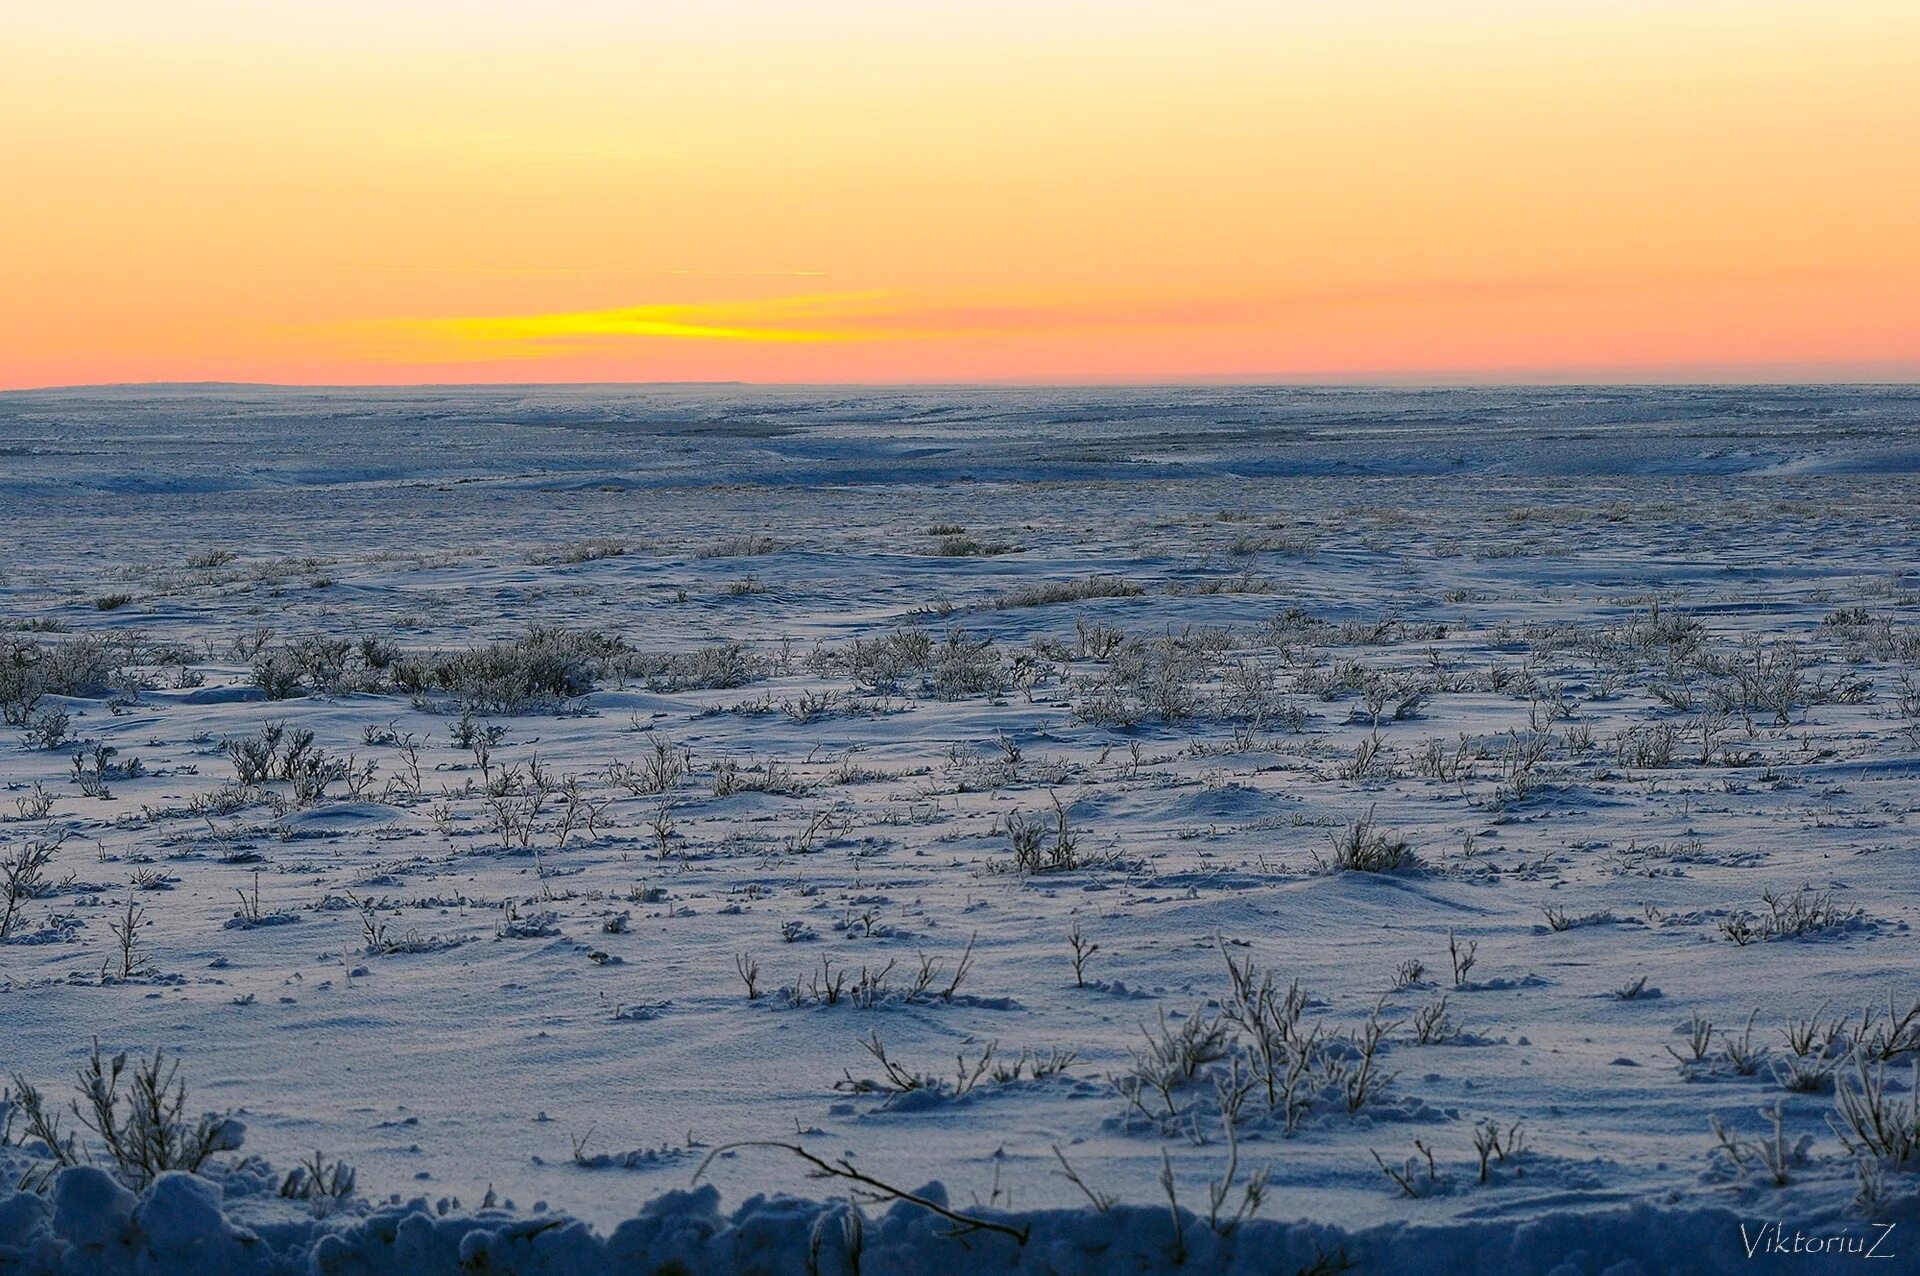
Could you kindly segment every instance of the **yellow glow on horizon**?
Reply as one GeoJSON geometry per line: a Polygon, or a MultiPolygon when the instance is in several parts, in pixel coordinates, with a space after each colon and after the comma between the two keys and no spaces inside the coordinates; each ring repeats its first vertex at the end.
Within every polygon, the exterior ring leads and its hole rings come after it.
{"type": "Polygon", "coordinates": [[[371,356],[410,362],[540,358],[572,352],[582,343],[603,343],[609,339],[665,339],[725,342],[819,343],[877,339],[883,333],[798,326],[794,323],[827,317],[854,298],[803,296],[735,304],[661,304],[545,314],[377,320],[343,326],[345,336],[362,335],[376,340],[387,352],[371,356]]]}
{"type": "Polygon", "coordinates": [[[16,0],[0,13],[0,141],[15,181],[0,209],[0,386],[132,380],[966,380],[1561,373],[1582,369],[1868,369],[1920,375],[1920,7],[1903,0],[1648,0],[1113,3],[909,0],[516,3],[486,0],[260,5],[238,0],[16,0]]]}

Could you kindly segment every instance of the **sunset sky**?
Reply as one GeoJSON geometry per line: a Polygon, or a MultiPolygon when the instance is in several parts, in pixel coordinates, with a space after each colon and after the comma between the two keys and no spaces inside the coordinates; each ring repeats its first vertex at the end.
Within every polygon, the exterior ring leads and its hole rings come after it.
{"type": "Polygon", "coordinates": [[[1912,0],[1668,0],[1136,2],[842,0],[508,3],[504,0],[6,0],[0,11],[0,387],[185,380],[345,383],[707,380],[852,381],[1911,379],[1920,374],[1920,4],[1912,0]]]}

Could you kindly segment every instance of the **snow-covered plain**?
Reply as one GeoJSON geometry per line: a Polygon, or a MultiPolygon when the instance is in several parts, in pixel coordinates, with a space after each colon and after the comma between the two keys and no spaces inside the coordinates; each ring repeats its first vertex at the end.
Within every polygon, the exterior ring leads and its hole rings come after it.
{"type": "MultiPolygon", "coordinates": [[[[867,1205],[866,1271],[1336,1270],[1707,1271],[1769,1264],[1762,1226],[1883,1246],[1920,1271],[1915,1159],[1849,1153],[1828,1118],[1884,1063],[1889,1105],[1912,1104],[1920,794],[1920,391],[1882,388],[933,390],[523,389],[315,392],[210,387],[0,395],[0,646],[16,681],[59,675],[0,735],[0,859],[58,844],[0,942],[0,1065],[62,1099],[89,1047],[177,1053],[194,1110],[233,1111],[263,1162],[224,1171],[227,1222],[196,1183],[163,1178],[149,1228],[104,1178],[68,1170],[50,1200],[0,1199],[0,1270],[301,1265],[340,1271],[445,1271],[490,1245],[494,1270],[848,1271],[846,1181],[813,1179],[788,1149],[722,1145],[774,1139],[1030,1232],[960,1236],[916,1205],[867,1205]],[[276,1195],[281,1173],[318,1150],[357,1169],[360,1199],[326,1215],[276,1195]],[[1230,1225],[1259,1173],[1271,1174],[1256,1222],[1230,1225]],[[1342,840],[1393,871],[1334,871],[1342,840]],[[247,740],[272,754],[257,782],[241,775],[247,740]]],[[[48,1163],[16,1119],[0,1155],[7,1182],[48,1163]]],[[[1773,1254],[1784,1271],[1864,1258],[1773,1254]]]]}

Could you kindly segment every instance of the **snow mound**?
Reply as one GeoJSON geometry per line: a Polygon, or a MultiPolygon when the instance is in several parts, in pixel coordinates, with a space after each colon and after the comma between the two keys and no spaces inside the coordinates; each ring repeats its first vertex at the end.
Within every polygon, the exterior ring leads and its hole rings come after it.
{"type": "MultiPolygon", "coordinates": [[[[27,1276],[274,1276],[455,1276],[478,1271],[546,1276],[644,1272],[725,1276],[808,1276],[808,1272],[909,1272],[924,1276],[1093,1276],[1097,1273],[1178,1271],[1226,1276],[1340,1270],[1418,1275],[1498,1271],[1513,1276],[1682,1276],[1736,1270],[1822,1272],[1860,1261],[1882,1228],[1832,1216],[1783,1224],[1710,1206],[1566,1212],[1530,1221],[1482,1219],[1427,1226],[1399,1223],[1352,1234],[1315,1224],[1254,1220],[1222,1234],[1184,1211],[1178,1235],[1165,1208],[1149,1207],[981,1215],[1026,1233],[1026,1242],[986,1230],[957,1235],[949,1222],[904,1201],[873,1217],[857,1216],[846,1203],[756,1196],[726,1214],[712,1186],[657,1196],[606,1236],[566,1215],[486,1209],[467,1214],[419,1198],[315,1218],[291,1202],[245,1194],[224,1200],[221,1183],[181,1173],[164,1174],[138,1196],[94,1166],[60,1172],[47,1199],[24,1191],[0,1196],[0,1271],[27,1276]]],[[[918,1189],[927,1200],[946,1201],[938,1183],[918,1189]]],[[[1897,1225],[1881,1243],[1897,1242],[1897,1225]]]]}

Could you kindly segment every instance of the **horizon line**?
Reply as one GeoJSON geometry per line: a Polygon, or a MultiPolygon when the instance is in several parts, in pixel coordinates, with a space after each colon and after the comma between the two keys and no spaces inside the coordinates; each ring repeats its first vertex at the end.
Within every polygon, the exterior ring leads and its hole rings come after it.
{"type": "Polygon", "coordinates": [[[1661,376],[1651,367],[1641,376],[1580,376],[1575,369],[1564,375],[1502,376],[1497,371],[1484,376],[1430,370],[1402,375],[1367,373],[1322,378],[1295,375],[1090,379],[1013,378],[968,380],[800,381],[732,379],[320,382],[203,379],[54,383],[0,388],[0,396],[49,393],[201,390],[367,391],[594,388],[617,389],[821,389],[825,390],[1160,389],[1194,388],[1413,389],[1637,388],[1900,387],[1920,386],[1920,365],[1901,364],[1865,366],[1857,376],[1835,368],[1822,375],[1794,375],[1784,366],[1776,376],[1746,375],[1732,368],[1717,376],[1711,368],[1675,369],[1675,375],[1661,376]]]}

